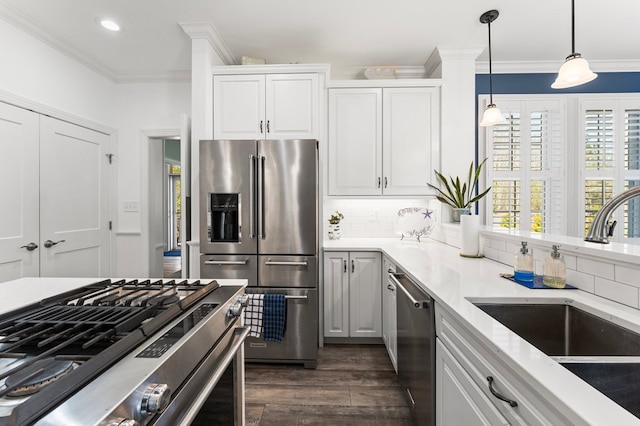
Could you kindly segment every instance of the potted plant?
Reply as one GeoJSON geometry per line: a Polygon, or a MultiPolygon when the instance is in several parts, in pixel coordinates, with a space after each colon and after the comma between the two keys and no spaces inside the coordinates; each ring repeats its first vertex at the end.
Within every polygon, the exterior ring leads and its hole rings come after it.
{"type": "Polygon", "coordinates": [[[329,222],[329,228],[328,233],[329,239],[333,240],[336,239],[340,239],[341,234],[340,229],[339,222],[345,217],[340,211],[336,210],[334,214],[332,214],[328,220],[329,222]]]}
{"type": "Polygon", "coordinates": [[[453,210],[453,222],[460,222],[460,215],[469,214],[471,205],[484,197],[490,191],[491,187],[480,193],[475,195],[481,170],[487,159],[486,157],[475,169],[471,161],[466,182],[461,181],[459,177],[454,178],[450,176],[448,180],[441,172],[435,171],[436,176],[441,185],[442,189],[429,183],[428,186],[437,192],[436,198],[441,202],[450,206],[453,210]]]}

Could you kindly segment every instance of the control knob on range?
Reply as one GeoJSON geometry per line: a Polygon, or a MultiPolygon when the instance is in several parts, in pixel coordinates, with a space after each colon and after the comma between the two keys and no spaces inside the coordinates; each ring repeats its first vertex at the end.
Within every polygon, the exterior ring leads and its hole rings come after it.
{"type": "Polygon", "coordinates": [[[169,405],[171,392],[167,384],[151,384],[146,389],[143,394],[141,405],[141,412],[143,415],[147,415],[161,412],[169,405]]]}
{"type": "Polygon", "coordinates": [[[229,308],[227,315],[232,318],[236,318],[240,316],[242,312],[243,306],[240,302],[234,302],[229,308]]]}

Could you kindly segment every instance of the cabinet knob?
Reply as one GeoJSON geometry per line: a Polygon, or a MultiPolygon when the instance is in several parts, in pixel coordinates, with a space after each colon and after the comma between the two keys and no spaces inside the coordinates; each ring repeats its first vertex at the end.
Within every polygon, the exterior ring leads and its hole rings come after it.
{"type": "Polygon", "coordinates": [[[354,260],[351,260],[351,272],[354,273],[355,271],[355,264],[354,260]]]}
{"type": "Polygon", "coordinates": [[[262,135],[263,131],[263,120],[261,120],[260,123],[259,128],[260,126],[260,132],[262,135]]]}
{"type": "Polygon", "coordinates": [[[267,134],[268,133],[270,133],[270,120],[267,120],[266,125],[267,134]]]}
{"type": "Polygon", "coordinates": [[[377,188],[380,188],[381,186],[381,179],[379,176],[377,179],[377,188]]]}
{"type": "Polygon", "coordinates": [[[384,188],[386,189],[388,185],[388,180],[386,176],[384,179],[384,188]]]}
{"type": "Polygon", "coordinates": [[[344,260],[343,263],[344,273],[348,272],[347,271],[347,260],[344,260]]]}

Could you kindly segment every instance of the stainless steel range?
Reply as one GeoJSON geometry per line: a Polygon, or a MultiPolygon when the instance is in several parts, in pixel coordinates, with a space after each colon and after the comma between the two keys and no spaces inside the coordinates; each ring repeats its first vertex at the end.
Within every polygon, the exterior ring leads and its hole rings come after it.
{"type": "Polygon", "coordinates": [[[70,291],[0,316],[0,425],[172,425],[197,423],[205,411],[218,408],[207,402],[223,394],[226,424],[241,424],[244,416],[244,377],[243,342],[248,332],[241,324],[240,316],[246,300],[243,286],[219,286],[217,282],[150,280],[106,280],[70,291]],[[224,380],[230,382],[229,390],[219,390],[217,385],[224,380]]]}

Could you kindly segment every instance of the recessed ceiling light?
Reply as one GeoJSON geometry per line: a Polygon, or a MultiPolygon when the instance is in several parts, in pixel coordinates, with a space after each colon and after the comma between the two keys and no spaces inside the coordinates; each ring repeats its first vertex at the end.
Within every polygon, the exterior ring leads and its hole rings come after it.
{"type": "Polygon", "coordinates": [[[120,26],[115,22],[111,20],[105,19],[98,20],[102,26],[103,27],[111,31],[115,32],[120,31],[120,26]]]}

